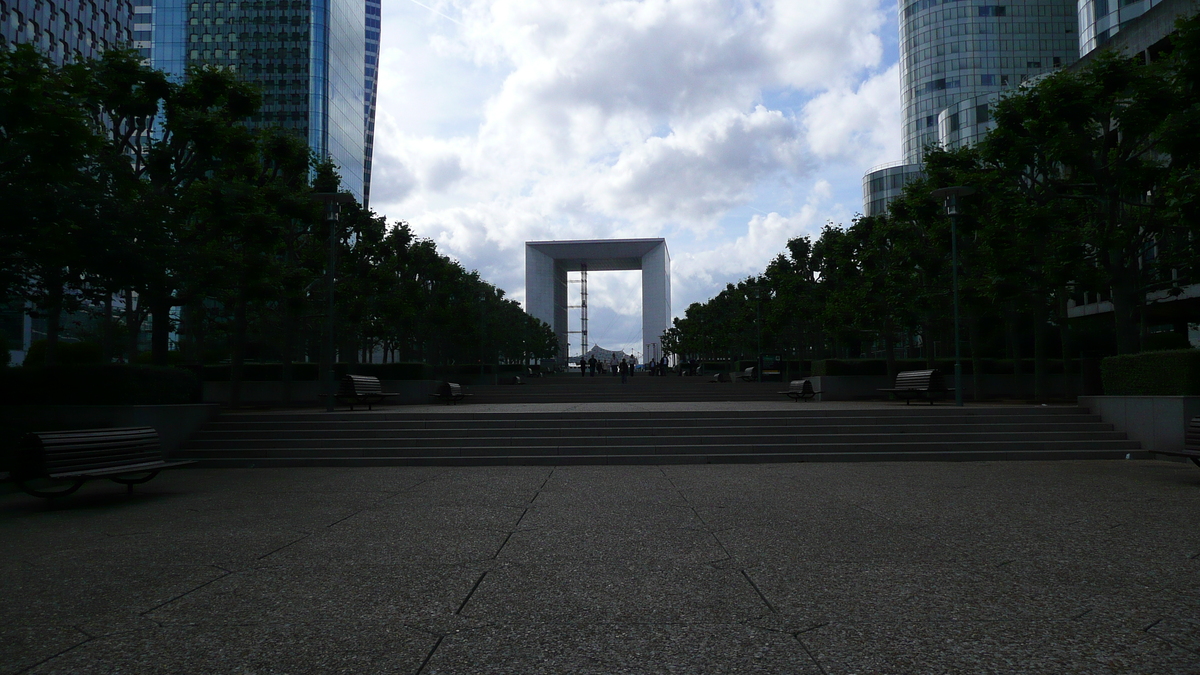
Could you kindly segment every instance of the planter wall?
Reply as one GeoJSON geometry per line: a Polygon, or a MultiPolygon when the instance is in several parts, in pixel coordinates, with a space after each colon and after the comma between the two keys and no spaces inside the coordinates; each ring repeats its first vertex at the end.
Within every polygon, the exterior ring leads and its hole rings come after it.
{"type": "MultiPolygon", "coordinates": [[[[386,399],[386,404],[421,404],[433,402],[429,395],[436,389],[439,380],[381,380],[383,391],[400,394],[386,399]]],[[[241,387],[241,403],[245,405],[282,405],[284,401],[284,383],[277,381],[245,381],[241,387]]],[[[291,384],[290,406],[318,406],[324,404],[322,383],[317,381],[296,381],[291,384]]],[[[228,404],[230,400],[230,383],[226,381],[203,382],[203,399],[205,403],[228,404]]]]}
{"type": "MultiPolygon", "coordinates": [[[[811,378],[815,390],[823,392],[817,400],[877,400],[886,396],[877,390],[892,387],[895,381],[885,376],[820,376],[811,378]]],[[[980,380],[982,400],[1009,399],[1032,399],[1034,394],[1034,375],[981,375],[980,380]]],[[[1075,374],[1067,375],[1046,375],[1047,396],[1058,399],[1073,399],[1080,394],[1080,376],[1075,374]]],[[[974,388],[971,376],[963,375],[964,401],[974,401],[974,388]]],[[[953,373],[946,373],[947,386],[953,387],[953,373]]],[[[953,393],[946,397],[953,400],[953,393]]]]}
{"type": "Polygon", "coordinates": [[[1140,441],[1144,450],[1182,451],[1186,426],[1191,417],[1200,415],[1200,396],[1080,396],[1078,400],[1080,405],[1101,416],[1104,421],[1112,424],[1117,431],[1125,432],[1130,439],[1140,441]]]}

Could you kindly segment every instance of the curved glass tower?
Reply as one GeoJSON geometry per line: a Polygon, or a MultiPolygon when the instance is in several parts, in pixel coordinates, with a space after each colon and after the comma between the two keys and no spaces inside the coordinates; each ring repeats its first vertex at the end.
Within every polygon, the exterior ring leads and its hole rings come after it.
{"type": "Polygon", "coordinates": [[[1015,87],[1034,75],[1067,65],[1078,59],[1079,47],[1076,0],[986,0],[998,4],[978,4],[960,1],[902,0],[899,23],[904,159],[911,163],[920,162],[926,146],[939,142],[938,117],[943,110],[962,100],[1015,87]]]}
{"type": "Polygon", "coordinates": [[[922,175],[921,165],[927,146],[940,144],[951,148],[978,141],[990,125],[989,107],[996,94],[1015,87],[1038,74],[1069,65],[1080,58],[1076,0],[899,0],[899,36],[903,162],[868,172],[864,179],[864,214],[881,215],[906,182],[922,175]]]}

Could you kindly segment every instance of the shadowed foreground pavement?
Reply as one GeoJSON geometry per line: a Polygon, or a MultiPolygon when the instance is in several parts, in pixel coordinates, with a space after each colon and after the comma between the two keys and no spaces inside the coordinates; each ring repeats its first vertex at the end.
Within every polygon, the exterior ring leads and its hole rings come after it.
{"type": "Polygon", "coordinates": [[[53,507],[18,493],[0,497],[0,672],[7,673],[896,673],[1200,673],[1200,472],[1190,465],[1157,461],[1067,461],[1063,462],[859,463],[669,466],[183,470],[163,474],[127,498],[118,484],[95,481],[53,507]]]}

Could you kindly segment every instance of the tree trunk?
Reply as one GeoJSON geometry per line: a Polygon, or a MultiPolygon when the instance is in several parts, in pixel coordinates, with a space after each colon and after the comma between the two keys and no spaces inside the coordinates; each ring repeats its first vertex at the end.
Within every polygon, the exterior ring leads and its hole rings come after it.
{"type": "Polygon", "coordinates": [[[896,342],[895,333],[890,318],[885,320],[884,329],[885,356],[886,366],[889,383],[894,383],[898,370],[897,361],[895,357],[895,346],[896,342]]]}
{"type": "Polygon", "coordinates": [[[234,320],[231,349],[230,392],[230,407],[235,408],[240,406],[241,387],[244,375],[244,360],[247,329],[247,314],[246,301],[243,293],[239,292],[234,302],[234,320]]]}
{"type": "Polygon", "coordinates": [[[977,310],[968,307],[967,314],[968,335],[972,373],[973,400],[978,401],[982,399],[981,377],[982,371],[982,357],[980,351],[981,342],[980,329],[980,320],[977,310]]]}
{"type": "Polygon", "coordinates": [[[58,365],[57,350],[59,338],[63,296],[64,295],[61,272],[57,270],[46,276],[47,287],[46,306],[44,310],[47,322],[46,335],[46,346],[44,354],[44,364],[48,366],[58,365]]]}
{"type": "Polygon", "coordinates": [[[171,328],[171,321],[170,312],[173,306],[173,300],[169,293],[163,294],[156,293],[151,300],[150,308],[152,317],[151,326],[151,362],[157,366],[168,366],[169,339],[171,328]]]}
{"type": "Polygon", "coordinates": [[[1067,291],[1063,290],[1058,293],[1058,314],[1060,325],[1060,337],[1064,375],[1071,373],[1071,368],[1073,347],[1073,343],[1068,315],[1068,296],[1067,291]]]}
{"type": "Polygon", "coordinates": [[[1046,379],[1047,375],[1046,370],[1047,363],[1046,352],[1046,328],[1045,311],[1039,306],[1034,312],[1034,400],[1040,403],[1047,400],[1048,396],[1046,379]]]}
{"type": "Polygon", "coordinates": [[[1123,354],[1140,352],[1140,324],[1139,317],[1141,308],[1137,280],[1127,271],[1114,275],[1114,284],[1112,290],[1112,301],[1114,308],[1115,333],[1118,353],[1123,354]]]}
{"type": "Polygon", "coordinates": [[[135,362],[137,354],[141,328],[140,307],[136,307],[133,289],[125,289],[125,315],[128,332],[127,339],[127,360],[131,365],[135,362]]]}
{"type": "Polygon", "coordinates": [[[105,364],[111,363],[113,352],[113,339],[112,330],[114,309],[113,306],[113,293],[109,291],[106,293],[104,305],[104,315],[102,325],[102,359],[105,364]]]}
{"type": "Polygon", "coordinates": [[[927,316],[926,321],[922,328],[924,355],[927,369],[933,369],[935,366],[935,360],[933,334],[933,323],[932,316],[927,316]]]}
{"type": "Polygon", "coordinates": [[[295,347],[294,327],[295,323],[294,308],[292,301],[285,300],[283,306],[284,313],[283,322],[282,369],[281,377],[282,381],[282,403],[286,406],[290,405],[292,398],[293,374],[293,363],[295,347]]]}

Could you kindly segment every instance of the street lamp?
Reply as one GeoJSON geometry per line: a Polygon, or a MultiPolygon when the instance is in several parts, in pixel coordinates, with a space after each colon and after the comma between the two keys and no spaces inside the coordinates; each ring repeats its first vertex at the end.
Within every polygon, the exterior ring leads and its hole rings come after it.
{"type": "Polygon", "coordinates": [[[756,374],[758,382],[762,382],[762,368],[763,364],[762,345],[761,316],[761,288],[756,285],[753,290],[754,295],[756,302],[756,327],[757,339],[756,374]]]}
{"type": "Polygon", "coordinates": [[[323,203],[325,208],[325,218],[328,228],[328,259],[326,273],[327,311],[327,323],[326,346],[322,366],[327,412],[333,412],[336,394],[334,380],[334,325],[335,319],[334,288],[337,244],[337,227],[341,204],[354,202],[355,198],[350,193],[314,193],[309,196],[315,201],[323,203]]]}
{"type": "Polygon", "coordinates": [[[952,186],[931,191],[932,197],[944,199],[946,213],[950,220],[952,244],[952,273],[954,317],[955,373],[955,400],[956,406],[963,406],[959,307],[957,242],[956,233],[956,223],[959,212],[958,207],[958,198],[975,193],[975,189],[968,186],[952,186]]]}

